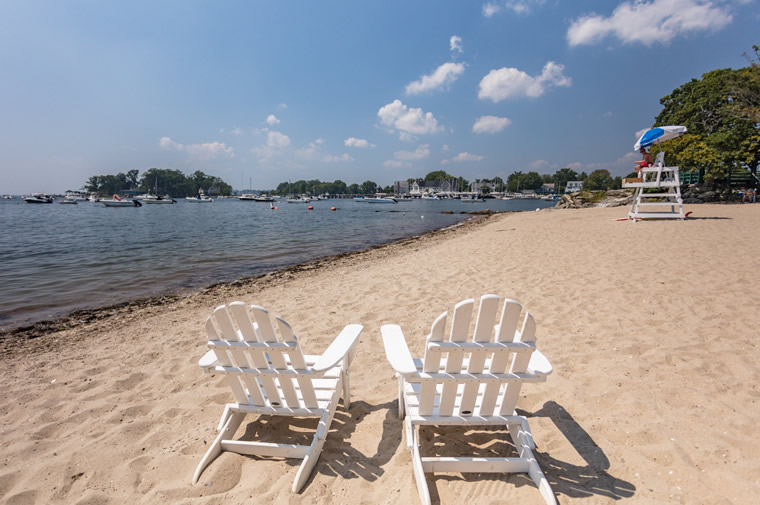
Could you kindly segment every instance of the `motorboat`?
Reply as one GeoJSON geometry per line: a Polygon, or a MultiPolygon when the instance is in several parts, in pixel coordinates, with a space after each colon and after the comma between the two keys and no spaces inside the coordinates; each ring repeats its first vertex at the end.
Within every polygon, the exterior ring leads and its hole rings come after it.
{"type": "Polygon", "coordinates": [[[371,197],[370,198],[366,198],[363,200],[367,203],[378,204],[397,204],[398,202],[397,200],[391,197],[371,197]]]}
{"type": "Polygon", "coordinates": [[[256,201],[257,195],[256,195],[248,193],[246,194],[242,194],[237,198],[241,201],[256,201]]]}
{"type": "Polygon", "coordinates": [[[213,199],[205,195],[202,189],[199,193],[198,197],[185,197],[186,201],[196,203],[212,203],[213,199]]]}
{"type": "Polygon", "coordinates": [[[81,201],[86,201],[87,199],[87,194],[84,193],[80,191],[77,191],[67,190],[64,196],[66,200],[81,201]]]}
{"type": "Polygon", "coordinates": [[[288,204],[289,203],[310,203],[311,199],[310,198],[305,196],[300,196],[302,197],[290,197],[286,200],[288,204]]]}
{"type": "Polygon", "coordinates": [[[87,199],[90,203],[95,203],[100,202],[100,198],[98,194],[94,193],[90,193],[90,194],[87,199]]]}
{"type": "Polygon", "coordinates": [[[40,193],[35,193],[31,195],[23,198],[25,202],[30,203],[46,203],[48,204],[53,202],[53,197],[40,193]]]}
{"type": "Polygon", "coordinates": [[[434,194],[432,195],[425,195],[421,197],[424,200],[441,200],[441,199],[438,195],[434,194]]]}
{"type": "Polygon", "coordinates": [[[480,195],[472,193],[468,193],[470,194],[462,194],[461,197],[461,201],[464,203],[481,203],[485,201],[480,195]]]}
{"type": "Polygon", "coordinates": [[[162,197],[158,195],[157,197],[147,198],[142,198],[142,203],[149,204],[175,204],[176,200],[172,199],[167,196],[162,197]]]}
{"type": "Polygon", "coordinates": [[[76,204],[79,202],[75,199],[65,198],[57,202],[60,204],[76,204]]]}
{"type": "Polygon", "coordinates": [[[138,207],[143,205],[137,200],[123,200],[117,195],[115,193],[111,199],[101,199],[100,201],[104,206],[109,207],[138,207]]]}

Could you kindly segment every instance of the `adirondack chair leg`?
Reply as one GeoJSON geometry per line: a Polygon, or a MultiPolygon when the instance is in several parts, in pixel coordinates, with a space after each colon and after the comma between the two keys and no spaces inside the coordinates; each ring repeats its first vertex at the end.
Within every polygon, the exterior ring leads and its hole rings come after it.
{"type": "Polygon", "coordinates": [[[510,434],[521,458],[529,460],[529,465],[528,474],[537,486],[547,505],[556,505],[557,501],[549,483],[537,462],[530,446],[533,442],[532,436],[526,419],[523,418],[521,424],[509,425],[510,434]]]}
{"type": "Polygon", "coordinates": [[[412,427],[411,432],[407,432],[408,440],[408,444],[411,439],[412,459],[413,470],[420,500],[422,505],[430,505],[431,501],[424,470],[422,463],[422,459],[420,455],[418,437],[418,428],[412,427]]]}
{"type": "Polygon", "coordinates": [[[411,424],[411,419],[407,418],[404,423],[407,447],[408,449],[412,449],[415,438],[414,435],[414,428],[411,424]]]}
{"type": "Polygon", "coordinates": [[[404,382],[404,378],[399,374],[395,374],[398,378],[398,406],[399,418],[403,420],[405,416],[405,410],[404,389],[405,385],[404,382]]]}
{"type": "MultiPolygon", "coordinates": [[[[329,411],[324,412],[321,418],[316,432],[311,445],[297,473],[292,489],[292,493],[298,493],[306,483],[310,476],[319,458],[329,430],[330,425],[334,416],[338,398],[334,398],[331,402],[332,406],[329,411]]],[[[334,394],[339,394],[340,390],[340,385],[339,383],[334,394]]]]}
{"type": "Polygon", "coordinates": [[[347,366],[341,370],[343,386],[343,390],[344,408],[348,411],[350,407],[350,387],[349,370],[347,366]]]}
{"type": "Polygon", "coordinates": [[[230,414],[230,408],[229,404],[226,404],[224,410],[217,427],[217,432],[221,432],[224,428],[229,418],[230,414]]]}
{"type": "MultiPolygon", "coordinates": [[[[196,484],[202,472],[222,451],[221,445],[224,438],[232,438],[245,417],[245,413],[237,412],[232,412],[225,424],[223,428],[205,454],[198,466],[193,477],[192,484],[196,484]]],[[[227,406],[224,411],[227,412],[227,406]]]]}

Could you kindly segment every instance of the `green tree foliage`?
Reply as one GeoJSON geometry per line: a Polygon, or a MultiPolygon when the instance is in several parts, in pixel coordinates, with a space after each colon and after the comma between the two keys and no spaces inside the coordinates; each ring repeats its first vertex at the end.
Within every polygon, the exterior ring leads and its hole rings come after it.
{"type": "Polygon", "coordinates": [[[563,193],[567,185],[567,182],[570,181],[578,180],[578,174],[573,170],[569,168],[562,168],[556,172],[552,177],[553,183],[554,181],[556,185],[555,190],[558,193],[563,193]]]}
{"type": "Polygon", "coordinates": [[[376,193],[378,185],[370,180],[366,180],[368,181],[363,182],[360,190],[362,194],[372,194],[376,193]]]}
{"type": "Polygon", "coordinates": [[[454,177],[443,170],[439,170],[430,172],[425,176],[424,181],[442,181],[447,180],[454,179],[454,177]]]}
{"type": "Polygon", "coordinates": [[[615,182],[608,170],[604,169],[600,169],[592,172],[585,180],[583,184],[583,190],[602,190],[613,189],[613,185],[615,182]]]}
{"type": "MultiPolygon", "coordinates": [[[[755,169],[760,161],[760,134],[758,116],[760,104],[760,67],[755,59],[751,59],[749,67],[736,70],[720,69],[703,74],[702,79],[693,79],[660,100],[663,108],[656,119],[656,125],[685,125],[688,129],[688,134],[663,144],[660,148],[665,151],[669,164],[678,164],[684,170],[704,169],[706,177],[721,180],[735,167],[747,167],[755,169]]],[[[659,151],[660,145],[652,150],[659,151]]]]}
{"type": "Polygon", "coordinates": [[[514,192],[530,189],[535,190],[540,189],[543,184],[543,177],[536,172],[530,172],[523,174],[520,170],[509,175],[507,181],[507,191],[514,192]]]}
{"type": "Polygon", "coordinates": [[[231,195],[232,188],[220,178],[206,175],[202,172],[197,171],[189,177],[177,170],[151,168],[144,173],[142,178],[138,178],[139,171],[135,169],[129,171],[125,174],[91,176],[85,184],[83,189],[104,196],[117,194],[122,190],[137,190],[145,192],[155,192],[158,184],[158,194],[162,195],[167,194],[174,197],[195,196],[201,189],[208,194],[231,195]]]}

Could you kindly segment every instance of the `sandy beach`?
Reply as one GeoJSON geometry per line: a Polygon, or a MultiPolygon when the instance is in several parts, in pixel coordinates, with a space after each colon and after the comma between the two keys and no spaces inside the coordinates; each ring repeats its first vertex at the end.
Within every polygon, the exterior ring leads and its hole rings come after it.
{"type": "MultiPolygon", "coordinates": [[[[404,329],[413,354],[422,355],[424,338],[436,316],[463,299],[492,293],[518,300],[537,319],[539,347],[555,368],[545,384],[525,385],[517,408],[530,418],[540,463],[560,503],[683,503],[696,504],[755,503],[760,492],[760,408],[758,331],[760,316],[756,273],[760,251],[760,205],[687,205],[694,216],[686,221],[616,222],[628,212],[622,207],[501,214],[465,226],[228,285],[167,299],[165,303],[138,305],[34,338],[6,337],[0,346],[4,391],[0,401],[0,502],[10,504],[175,503],[179,504],[310,503],[363,504],[420,503],[396,405],[396,381],[384,353],[379,331],[382,324],[397,323],[404,329]],[[365,325],[352,369],[352,406],[348,412],[339,407],[316,470],[300,495],[289,492],[299,461],[248,457],[224,452],[192,486],[191,476],[213,437],[224,404],[233,398],[221,377],[204,374],[196,363],[206,350],[204,321],[216,306],[237,300],[260,305],[289,321],[309,354],[320,354],[348,322],[365,325]]],[[[490,474],[437,474],[428,480],[434,502],[543,504],[540,493],[527,477],[490,474]]],[[[299,440],[312,422],[259,420],[250,415],[239,432],[299,440]]],[[[464,430],[446,429],[433,433],[452,442],[463,441],[464,430]]],[[[484,445],[498,433],[478,432],[475,437],[484,445]]]]}

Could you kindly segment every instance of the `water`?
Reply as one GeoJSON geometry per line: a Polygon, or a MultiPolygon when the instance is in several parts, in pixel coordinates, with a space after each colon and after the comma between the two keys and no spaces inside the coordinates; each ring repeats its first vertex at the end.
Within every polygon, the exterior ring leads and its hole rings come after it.
{"type": "Polygon", "coordinates": [[[93,308],[138,298],[180,291],[266,272],[328,255],[357,250],[455,224],[471,216],[458,212],[481,210],[532,210],[554,205],[540,200],[488,200],[483,203],[465,203],[455,200],[401,202],[395,205],[359,203],[352,200],[329,200],[312,202],[312,212],[303,204],[276,203],[278,210],[269,210],[269,204],[228,199],[207,203],[189,203],[180,199],[176,205],[146,205],[136,208],[107,208],[98,203],[80,202],[76,205],[29,204],[18,198],[0,201],[0,287],[0,328],[4,329],[61,316],[82,308],[93,308]],[[442,210],[451,210],[456,214],[441,214],[442,210]]]}

